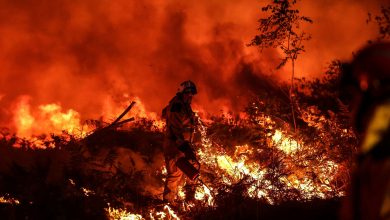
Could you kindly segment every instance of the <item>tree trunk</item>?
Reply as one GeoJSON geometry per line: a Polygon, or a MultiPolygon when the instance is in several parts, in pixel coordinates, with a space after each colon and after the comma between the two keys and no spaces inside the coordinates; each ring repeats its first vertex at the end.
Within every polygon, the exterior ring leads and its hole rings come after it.
{"type": "MultiPolygon", "coordinates": [[[[292,63],[292,67],[291,82],[289,94],[291,108],[293,121],[294,127],[294,131],[295,133],[297,129],[295,116],[294,105],[294,84],[295,66],[295,56],[290,54],[290,56],[289,54],[292,63]]],[[[287,40],[288,45],[288,49],[287,49],[289,52],[290,44],[290,32],[288,36],[288,42],[287,40]]]]}
{"type": "Polygon", "coordinates": [[[294,132],[296,132],[297,128],[295,116],[294,103],[295,103],[294,100],[295,96],[294,95],[294,85],[295,67],[294,63],[295,65],[294,59],[292,59],[292,72],[291,79],[290,94],[290,102],[292,114],[294,126],[294,132]]]}

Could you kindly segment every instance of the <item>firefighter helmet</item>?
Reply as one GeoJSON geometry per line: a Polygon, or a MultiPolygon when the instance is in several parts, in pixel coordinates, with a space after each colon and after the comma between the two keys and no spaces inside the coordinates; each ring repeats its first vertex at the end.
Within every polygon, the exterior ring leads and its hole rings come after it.
{"type": "Polygon", "coordinates": [[[189,80],[185,81],[180,84],[179,92],[182,93],[188,93],[186,92],[190,93],[195,94],[193,95],[197,94],[197,89],[195,83],[189,80]]]}
{"type": "Polygon", "coordinates": [[[351,63],[349,75],[354,81],[355,84],[358,89],[363,92],[369,92],[370,94],[375,96],[380,95],[384,92],[388,94],[389,90],[390,70],[390,43],[389,42],[385,43],[378,43],[372,44],[366,47],[359,51],[351,63]]]}
{"type": "Polygon", "coordinates": [[[381,42],[368,45],[359,51],[351,62],[343,65],[343,74],[341,80],[341,85],[349,89],[353,94],[354,99],[353,108],[355,127],[359,132],[363,132],[366,127],[372,112],[374,108],[384,102],[389,101],[390,97],[390,43],[381,42]]]}

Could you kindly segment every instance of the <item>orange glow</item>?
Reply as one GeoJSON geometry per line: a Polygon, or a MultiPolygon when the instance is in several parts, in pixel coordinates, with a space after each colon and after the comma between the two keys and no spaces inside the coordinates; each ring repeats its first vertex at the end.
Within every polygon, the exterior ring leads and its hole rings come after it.
{"type": "Polygon", "coordinates": [[[277,130],[275,130],[275,132],[273,136],[272,135],[272,139],[278,148],[283,151],[287,154],[291,154],[295,152],[300,148],[300,144],[296,141],[290,138],[284,136],[281,131],[277,130]]]}
{"type": "MultiPolygon", "coordinates": [[[[106,210],[107,215],[110,220],[140,220],[145,219],[142,215],[138,214],[134,214],[124,209],[119,209],[111,207],[110,208],[110,204],[107,205],[109,206],[106,210]]],[[[169,205],[165,205],[163,208],[164,211],[155,211],[154,209],[150,211],[149,216],[150,219],[168,219],[181,220],[175,212],[169,205]]]]}
{"type": "Polygon", "coordinates": [[[2,196],[0,196],[0,203],[11,204],[16,205],[20,204],[20,201],[14,198],[10,197],[8,196],[10,195],[6,195],[6,197],[2,196]]]}
{"type": "MultiPolygon", "coordinates": [[[[263,118],[259,118],[259,122],[273,130],[273,132],[268,134],[270,141],[270,147],[278,149],[286,155],[284,163],[288,166],[291,173],[289,176],[281,176],[279,180],[289,188],[298,190],[306,199],[319,198],[326,198],[327,193],[335,191],[329,185],[335,178],[339,170],[339,166],[331,160],[326,160],[315,167],[309,167],[302,169],[297,167],[293,161],[287,156],[294,156],[297,152],[303,153],[312,147],[306,145],[302,142],[300,143],[292,138],[287,136],[285,131],[276,129],[272,129],[275,123],[269,117],[265,116],[263,118]],[[316,182],[306,173],[315,172],[321,182],[316,182]]],[[[235,184],[242,180],[245,176],[249,176],[253,181],[251,185],[247,187],[247,196],[257,198],[265,198],[270,204],[274,203],[268,191],[274,187],[272,182],[264,179],[264,175],[269,172],[269,168],[261,166],[259,162],[252,158],[258,150],[247,144],[234,147],[234,154],[230,155],[223,152],[219,152],[219,146],[214,146],[205,134],[202,141],[203,147],[198,150],[199,157],[202,162],[212,167],[217,161],[217,174],[222,177],[223,183],[230,185],[235,184]],[[258,183],[262,182],[260,189],[258,183]]],[[[197,200],[206,200],[212,197],[205,197],[206,194],[202,188],[197,187],[197,200]]],[[[207,134],[207,128],[203,125],[200,132],[207,134]]],[[[336,195],[340,196],[344,195],[344,191],[338,191],[336,195]]],[[[308,163],[308,161],[301,161],[298,163],[308,163]]]]}
{"type": "Polygon", "coordinates": [[[109,206],[107,210],[106,208],[107,216],[110,220],[128,220],[126,219],[133,220],[141,220],[143,219],[141,215],[137,214],[133,214],[123,209],[119,209],[113,208],[109,206]]]}
{"type": "MultiPolygon", "coordinates": [[[[290,68],[275,70],[280,58],[277,51],[271,49],[261,54],[257,48],[245,46],[256,33],[258,19],[262,15],[259,9],[267,2],[251,1],[206,1],[201,3],[191,0],[184,3],[177,0],[170,2],[161,1],[133,2],[122,0],[107,3],[90,1],[83,2],[63,1],[63,7],[59,7],[51,1],[44,0],[38,4],[30,2],[13,3],[6,1],[0,3],[0,7],[5,9],[0,13],[10,21],[0,25],[2,32],[0,39],[2,51],[0,55],[0,100],[7,110],[18,96],[28,95],[37,103],[59,103],[67,109],[71,108],[86,118],[99,118],[106,107],[106,97],[123,98],[123,94],[139,97],[147,111],[159,114],[161,110],[175,93],[180,82],[187,79],[193,79],[199,86],[199,92],[194,101],[201,104],[207,113],[219,113],[222,105],[236,111],[242,107],[249,95],[257,90],[251,79],[263,80],[262,75],[271,75],[276,79],[289,77],[290,68]],[[249,65],[250,73],[244,77],[242,65],[249,65]],[[141,14],[147,19],[133,19],[141,14]],[[105,17],[107,22],[101,22],[101,17],[105,17]]],[[[376,29],[375,25],[366,25],[367,11],[374,13],[379,12],[378,1],[356,1],[349,0],[325,3],[321,1],[312,1],[298,2],[297,6],[304,16],[312,17],[314,24],[304,27],[305,31],[313,35],[313,39],[306,44],[306,52],[297,61],[297,77],[320,75],[329,61],[335,58],[347,59],[362,44],[376,36],[376,29]]],[[[31,108],[35,109],[40,104],[34,104],[31,108]]]]}
{"type": "MultiPolygon", "coordinates": [[[[245,176],[250,177],[254,182],[248,187],[246,192],[247,196],[257,198],[264,198],[272,205],[273,201],[267,191],[273,188],[272,183],[263,178],[270,170],[253,158],[259,150],[248,144],[234,146],[232,154],[228,154],[218,146],[214,146],[214,143],[207,137],[207,126],[198,118],[200,124],[199,129],[202,137],[201,142],[201,146],[197,153],[201,163],[211,167],[216,166],[216,171],[224,184],[231,185],[235,184],[242,180],[245,176]],[[262,188],[257,187],[259,182],[263,183],[262,188]]],[[[71,109],[63,111],[61,106],[57,104],[51,104],[41,105],[36,109],[31,108],[27,99],[21,99],[15,111],[15,122],[18,132],[21,137],[28,138],[35,143],[36,147],[44,147],[42,141],[33,136],[42,133],[59,133],[65,131],[71,134],[78,134],[80,138],[87,133],[88,127],[83,127],[80,118],[80,114],[71,109]]],[[[335,178],[339,169],[339,165],[330,160],[325,160],[316,167],[308,167],[312,170],[298,169],[297,165],[291,160],[286,157],[285,165],[289,168],[291,173],[287,176],[280,177],[280,182],[285,184],[289,188],[299,190],[306,199],[316,198],[326,198],[327,193],[335,190],[328,186],[335,178]],[[314,172],[318,176],[319,182],[315,182],[305,173],[314,172]]],[[[267,136],[269,140],[269,147],[275,149],[279,150],[288,156],[293,156],[297,153],[301,153],[311,147],[288,136],[286,131],[274,129],[275,124],[269,116],[259,116],[258,120],[261,125],[269,128],[271,131],[267,136]]],[[[145,118],[149,120],[154,120],[156,124],[161,123],[156,129],[162,130],[164,124],[159,118],[156,113],[151,112],[147,112],[141,100],[136,98],[137,104],[126,117],[135,117],[139,119],[145,118]]],[[[210,206],[214,206],[214,198],[212,194],[213,187],[197,186],[195,194],[195,199],[204,203],[210,206]]],[[[111,106],[111,112],[115,117],[121,113],[125,107],[121,108],[117,106],[127,106],[123,103],[116,106],[111,106]]],[[[186,195],[183,189],[179,189],[179,198],[184,200],[186,195]]],[[[87,197],[94,192],[83,187],[83,191],[87,197]]],[[[174,216],[174,213],[169,214],[171,209],[166,208],[165,215],[169,215],[174,216]]],[[[162,174],[166,174],[166,168],[162,165],[161,170],[162,174]]],[[[123,213],[120,215],[128,215],[133,216],[133,214],[123,213]]],[[[230,121],[235,120],[232,118],[226,118],[230,121]]],[[[224,112],[230,112],[226,107],[224,112]]],[[[338,195],[344,195],[341,190],[338,195]]],[[[118,212],[112,209],[113,213],[118,212]]],[[[154,212],[153,216],[158,215],[154,212]]],[[[107,118],[113,116],[104,116],[107,118]]],[[[300,163],[306,163],[304,160],[300,163]]],[[[190,207],[191,203],[186,205],[190,207]]]]}
{"type": "Polygon", "coordinates": [[[207,204],[209,206],[214,206],[214,200],[213,195],[212,197],[210,190],[205,186],[203,185],[196,188],[195,197],[196,200],[207,201],[206,205],[207,204]]]}
{"type": "Polygon", "coordinates": [[[36,137],[43,134],[45,135],[52,134],[61,134],[62,132],[66,132],[77,137],[84,137],[89,130],[88,126],[81,123],[80,117],[79,113],[72,109],[65,111],[63,111],[60,105],[52,103],[53,104],[40,105],[37,109],[33,109],[29,103],[28,97],[22,97],[16,107],[14,114],[14,126],[16,129],[16,133],[18,137],[27,139],[34,143],[35,147],[42,148],[47,148],[40,139],[36,137]]]}
{"type": "Polygon", "coordinates": [[[16,125],[17,129],[17,135],[24,137],[31,136],[31,131],[32,127],[35,120],[31,114],[30,111],[30,106],[26,97],[23,97],[19,103],[18,103],[16,108],[15,110],[14,121],[16,125]]]}
{"type": "MultiPolygon", "coordinates": [[[[33,108],[30,103],[31,99],[27,96],[22,96],[16,106],[14,112],[13,121],[17,136],[34,142],[34,146],[37,148],[46,148],[43,143],[37,136],[42,135],[54,134],[58,135],[64,132],[79,138],[84,137],[95,128],[82,122],[81,116],[77,111],[70,109],[64,111],[61,105],[55,103],[40,105],[36,108],[33,108]]],[[[137,120],[142,119],[152,120],[154,129],[162,131],[165,126],[165,122],[156,113],[147,111],[142,101],[137,97],[130,98],[127,94],[123,94],[126,100],[118,103],[109,98],[105,99],[105,106],[100,120],[110,123],[123,112],[123,110],[130,104],[129,100],[135,100],[136,104],[132,109],[122,120],[133,117],[137,120]]],[[[17,143],[15,146],[19,146],[17,143]]]]}

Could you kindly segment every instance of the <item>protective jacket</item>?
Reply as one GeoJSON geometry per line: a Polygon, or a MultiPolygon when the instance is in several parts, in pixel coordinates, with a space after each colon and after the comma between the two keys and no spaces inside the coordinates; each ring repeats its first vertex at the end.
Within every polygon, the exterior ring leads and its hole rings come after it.
{"type": "Polygon", "coordinates": [[[172,201],[176,199],[177,191],[180,181],[182,177],[183,173],[176,165],[177,160],[181,157],[185,156],[184,152],[180,151],[180,146],[187,141],[190,141],[192,133],[194,126],[194,113],[189,103],[185,103],[182,98],[181,93],[178,93],[169,103],[167,107],[164,108],[163,112],[163,116],[166,120],[166,128],[164,142],[164,154],[167,172],[167,178],[165,182],[165,186],[163,195],[163,199],[167,201],[172,201]]]}
{"type": "Polygon", "coordinates": [[[194,121],[194,113],[189,103],[184,103],[181,97],[181,94],[179,93],[170,101],[168,106],[163,110],[163,116],[165,116],[166,122],[166,127],[164,145],[164,153],[166,157],[173,157],[180,156],[181,152],[178,148],[186,141],[191,141],[191,138],[195,124],[194,121]]]}

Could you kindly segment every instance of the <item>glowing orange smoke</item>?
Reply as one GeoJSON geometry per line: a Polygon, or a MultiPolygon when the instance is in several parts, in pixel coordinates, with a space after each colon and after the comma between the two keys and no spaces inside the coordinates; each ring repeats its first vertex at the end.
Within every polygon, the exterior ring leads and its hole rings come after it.
{"type": "Polygon", "coordinates": [[[83,130],[84,126],[80,123],[80,117],[79,113],[71,109],[66,111],[62,111],[62,107],[60,105],[52,103],[53,104],[40,105],[34,112],[30,105],[27,97],[22,97],[20,101],[17,105],[14,114],[14,121],[16,129],[16,134],[20,137],[25,138],[29,138],[35,135],[48,134],[52,133],[55,134],[60,134],[64,131],[70,134],[82,137],[86,134],[86,130],[83,130]]]}
{"type": "MultiPolygon", "coordinates": [[[[82,116],[76,111],[72,109],[64,110],[60,104],[53,103],[40,105],[36,108],[30,105],[30,97],[26,96],[21,96],[15,107],[13,121],[16,135],[21,138],[34,142],[34,147],[39,148],[46,148],[40,138],[41,134],[46,136],[50,134],[60,135],[64,132],[78,138],[84,137],[94,129],[95,127],[84,122],[81,118],[82,116]]],[[[161,119],[157,113],[147,111],[142,101],[137,97],[130,97],[126,94],[123,94],[124,99],[120,102],[116,102],[110,98],[106,98],[104,101],[104,107],[100,119],[108,125],[110,123],[123,112],[123,111],[129,104],[129,100],[133,100],[137,103],[126,116],[122,120],[132,117],[136,120],[145,119],[153,121],[153,128],[160,131],[165,127],[165,122],[161,119]]],[[[46,139],[50,139],[50,137],[46,137],[46,139]]]]}

